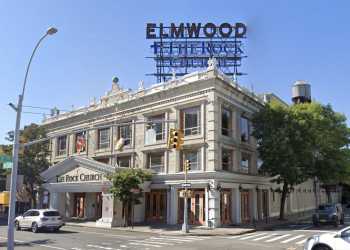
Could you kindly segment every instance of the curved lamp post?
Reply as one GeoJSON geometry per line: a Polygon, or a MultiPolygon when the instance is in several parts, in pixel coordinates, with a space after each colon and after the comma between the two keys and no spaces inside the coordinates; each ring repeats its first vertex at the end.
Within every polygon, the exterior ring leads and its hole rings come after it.
{"type": "Polygon", "coordinates": [[[55,34],[58,30],[54,27],[50,27],[46,32],[39,40],[36,45],[32,53],[27,66],[24,80],[23,85],[22,92],[18,98],[18,103],[17,107],[13,107],[17,113],[16,118],[16,125],[14,134],[13,153],[13,165],[11,173],[10,201],[9,211],[8,216],[8,237],[7,250],[14,250],[14,226],[15,212],[17,183],[18,159],[19,146],[20,124],[22,108],[27,79],[31,63],[36,51],[43,40],[49,35],[55,34]]]}

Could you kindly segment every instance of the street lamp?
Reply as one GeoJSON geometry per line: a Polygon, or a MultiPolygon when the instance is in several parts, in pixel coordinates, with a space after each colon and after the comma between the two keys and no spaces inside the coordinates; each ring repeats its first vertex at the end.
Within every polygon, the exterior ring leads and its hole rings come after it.
{"type": "Polygon", "coordinates": [[[24,96],[26,85],[28,75],[31,63],[36,51],[41,43],[45,38],[46,36],[55,34],[58,30],[54,27],[50,27],[42,37],[38,41],[32,53],[27,66],[24,79],[22,91],[18,98],[18,104],[15,110],[17,111],[16,120],[16,125],[14,134],[13,151],[13,165],[11,173],[10,201],[9,211],[8,218],[8,237],[7,250],[14,250],[14,223],[15,215],[16,195],[16,191],[18,163],[19,142],[20,126],[21,115],[24,96]]]}

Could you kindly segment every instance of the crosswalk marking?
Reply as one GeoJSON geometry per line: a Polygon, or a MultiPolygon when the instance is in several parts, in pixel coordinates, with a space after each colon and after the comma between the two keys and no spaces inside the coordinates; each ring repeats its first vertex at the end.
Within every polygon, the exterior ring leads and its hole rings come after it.
{"type": "Polygon", "coordinates": [[[266,242],[273,242],[287,237],[291,235],[289,234],[284,234],[286,235],[281,235],[277,237],[264,241],[266,242]]]}
{"type": "Polygon", "coordinates": [[[244,240],[256,237],[268,234],[266,233],[262,233],[258,234],[255,234],[245,237],[240,238],[239,240],[244,240]]]}
{"type": "Polygon", "coordinates": [[[255,235],[257,233],[253,232],[255,233],[251,233],[243,234],[242,236],[242,234],[231,236],[228,238],[233,239],[243,237],[251,235],[255,235]]]}
{"type": "Polygon", "coordinates": [[[129,240],[132,242],[137,242],[153,244],[165,245],[174,246],[174,244],[170,243],[156,241],[148,240],[129,240]]]}
{"type": "Polygon", "coordinates": [[[307,239],[306,238],[298,242],[295,243],[298,245],[302,245],[307,239]]]}
{"type": "Polygon", "coordinates": [[[257,241],[271,237],[272,237],[278,234],[274,233],[273,234],[264,236],[254,239],[253,240],[253,241],[257,241]]]}
{"type": "Polygon", "coordinates": [[[121,250],[119,249],[108,247],[97,245],[88,244],[87,247],[94,248],[102,249],[107,250],[121,250]]]}
{"type": "Polygon", "coordinates": [[[158,248],[162,247],[162,246],[150,244],[142,243],[134,242],[130,242],[128,243],[132,245],[145,246],[154,247],[158,248]]]}
{"type": "Polygon", "coordinates": [[[304,237],[304,235],[298,235],[296,236],[291,238],[283,241],[280,243],[287,243],[300,238],[304,237]]]}
{"type": "Polygon", "coordinates": [[[190,242],[193,240],[187,239],[183,239],[173,238],[169,238],[153,237],[149,238],[152,239],[160,240],[173,241],[186,242],[190,242]]]}

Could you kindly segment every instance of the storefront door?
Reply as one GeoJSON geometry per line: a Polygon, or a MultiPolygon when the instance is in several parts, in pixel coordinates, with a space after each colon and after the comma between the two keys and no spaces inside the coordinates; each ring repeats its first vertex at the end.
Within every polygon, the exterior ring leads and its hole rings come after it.
{"type": "Polygon", "coordinates": [[[249,202],[250,200],[249,191],[242,191],[241,194],[241,220],[243,224],[251,223],[249,222],[251,221],[250,214],[250,206],[249,202]]]}
{"type": "Polygon", "coordinates": [[[85,217],[84,216],[85,198],[85,193],[75,193],[74,196],[74,217],[81,218],[85,217]]]}
{"type": "MultiPolygon", "coordinates": [[[[188,214],[189,224],[198,225],[203,225],[205,222],[205,192],[201,190],[193,190],[192,194],[193,194],[191,198],[188,198],[187,202],[188,208],[187,207],[188,214]]],[[[178,216],[178,222],[179,224],[183,223],[184,203],[184,198],[179,197],[178,216]]]]}
{"type": "Polygon", "coordinates": [[[231,191],[229,190],[222,190],[221,193],[220,206],[221,224],[231,224],[231,191]]]}
{"type": "Polygon", "coordinates": [[[146,221],[158,223],[162,223],[166,222],[167,210],[167,191],[165,190],[152,190],[151,192],[147,193],[146,194],[146,206],[145,213],[146,221]]]}

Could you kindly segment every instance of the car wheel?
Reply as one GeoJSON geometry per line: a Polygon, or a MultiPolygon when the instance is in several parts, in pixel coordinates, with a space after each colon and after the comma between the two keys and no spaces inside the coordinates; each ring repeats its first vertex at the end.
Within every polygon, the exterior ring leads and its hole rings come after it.
{"type": "Polygon", "coordinates": [[[312,250],[333,250],[331,248],[326,245],[320,244],[322,245],[317,245],[312,248],[312,250]]]}
{"type": "Polygon", "coordinates": [[[56,228],[55,227],[54,232],[58,232],[60,229],[61,228],[56,228]]]}
{"type": "Polygon", "coordinates": [[[36,222],[32,223],[31,231],[34,233],[37,233],[39,230],[38,226],[36,222]]]}
{"type": "Polygon", "coordinates": [[[19,221],[15,221],[15,227],[16,231],[22,230],[21,229],[19,223],[19,221]]]}

